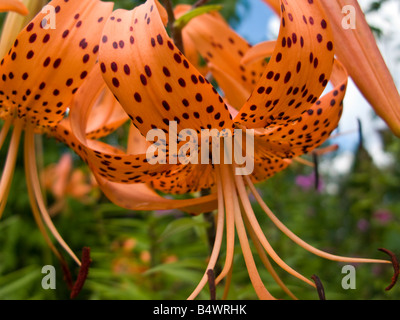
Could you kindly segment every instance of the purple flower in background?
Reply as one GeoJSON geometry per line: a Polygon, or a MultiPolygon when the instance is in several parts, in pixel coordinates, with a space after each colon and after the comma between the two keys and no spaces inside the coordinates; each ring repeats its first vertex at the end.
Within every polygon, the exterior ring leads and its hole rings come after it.
{"type": "Polygon", "coordinates": [[[393,218],[393,214],[389,211],[384,209],[380,209],[375,212],[374,211],[373,218],[377,220],[382,224],[386,224],[392,220],[393,218]]]}
{"type": "Polygon", "coordinates": [[[362,232],[366,232],[368,229],[370,224],[369,223],[366,219],[361,219],[357,221],[357,228],[362,232]]]}
{"type": "MultiPolygon", "coordinates": [[[[309,175],[298,175],[295,180],[296,185],[300,186],[302,189],[307,191],[311,189],[311,188],[315,188],[316,178],[315,179],[315,174],[314,172],[309,175]]],[[[324,186],[323,184],[323,180],[320,178],[319,177],[318,183],[318,187],[317,191],[320,192],[322,191],[324,186]]]]}

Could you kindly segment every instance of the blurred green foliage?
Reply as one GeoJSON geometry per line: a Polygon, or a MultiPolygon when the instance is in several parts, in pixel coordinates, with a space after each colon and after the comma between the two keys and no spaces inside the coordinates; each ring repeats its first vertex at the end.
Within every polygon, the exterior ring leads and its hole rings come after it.
{"type": "MultiPolygon", "coordinates": [[[[133,212],[122,209],[110,203],[96,188],[90,195],[91,200],[84,203],[68,196],[61,211],[53,217],[54,223],[65,240],[78,255],[84,247],[90,247],[93,262],[85,285],[78,299],[186,299],[203,275],[208,260],[209,248],[207,233],[210,223],[202,216],[192,217],[178,211],[158,212],[133,212]]],[[[288,228],[303,239],[318,248],[338,255],[374,258],[388,258],[378,248],[385,247],[400,254],[400,205],[399,194],[400,170],[397,164],[400,160],[400,141],[387,131],[382,134],[386,152],[393,158],[392,165],[382,168],[376,167],[365,149],[361,147],[355,152],[354,163],[349,173],[344,175],[321,173],[325,187],[320,193],[312,189],[307,190],[295,184],[296,176],[313,174],[312,168],[295,163],[285,171],[257,186],[265,201],[288,228]],[[384,220],[379,212],[389,213],[384,220]]],[[[26,190],[21,149],[5,214],[0,221],[0,299],[68,299],[69,291],[64,281],[60,265],[45,243],[33,219],[26,190]],[[57,290],[44,290],[41,286],[42,275],[41,270],[44,265],[55,265],[57,272],[57,290]]],[[[318,275],[324,285],[327,299],[399,299],[400,290],[397,286],[388,293],[383,289],[390,283],[393,268],[389,265],[356,265],[356,290],[344,290],[341,285],[343,264],[316,257],[294,244],[275,228],[258,206],[254,203],[255,212],[268,239],[275,250],[289,265],[310,279],[313,274],[318,275]]],[[[239,245],[237,240],[232,283],[228,299],[256,299],[255,294],[248,277],[239,245]]],[[[303,299],[318,299],[315,290],[276,267],[278,273],[294,294],[303,299]]],[[[65,146],[51,139],[43,137],[42,167],[56,163],[63,152],[69,152],[65,146]]],[[[287,298],[275,283],[256,257],[261,276],[270,292],[278,298],[287,298]]],[[[235,13],[236,1],[224,0],[224,16],[231,20],[239,19],[235,13]]],[[[119,0],[116,7],[130,8],[142,1],[119,0]]],[[[323,156],[322,162],[334,163],[337,153],[323,156]]],[[[78,267],[67,257],[74,279],[77,275],[78,267]]],[[[3,164],[8,147],[7,142],[0,151],[0,159],[3,164]]],[[[74,156],[74,166],[88,170],[81,160],[74,156]]],[[[48,207],[55,201],[51,193],[47,191],[48,207]]],[[[207,287],[200,295],[200,299],[208,299],[209,295],[207,287]]],[[[217,286],[218,299],[222,296],[223,286],[217,286]]],[[[219,266],[224,262],[224,246],[219,266]]],[[[222,1],[210,1],[219,5],[222,1]]]]}

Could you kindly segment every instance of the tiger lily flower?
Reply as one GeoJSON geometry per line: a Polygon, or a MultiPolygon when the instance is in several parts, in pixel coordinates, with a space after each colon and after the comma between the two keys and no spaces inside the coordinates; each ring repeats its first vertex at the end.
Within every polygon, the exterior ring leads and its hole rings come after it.
{"type": "MultiPolygon", "coordinates": [[[[125,180],[120,183],[115,183],[109,180],[103,168],[99,168],[96,161],[102,153],[107,152],[103,164],[111,164],[112,158],[120,159],[120,156],[128,154],[143,154],[139,156],[129,156],[124,165],[129,165],[132,172],[141,167],[145,159],[145,152],[149,144],[135,127],[131,124],[125,154],[122,149],[111,146],[97,140],[108,135],[130,118],[122,108],[102,78],[100,68],[93,68],[84,84],[80,87],[70,105],[69,116],[65,118],[52,129],[52,136],[71,147],[90,166],[98,184],[105,195],[114,203],[129,210],[151,210],[178,209],[192,213],[199,213],[205,208],[209,210],[215,209],[216,195],[211,195],[194,199],[176,200],[161,197],[145,183],[134,183],[126,185],[129,180],[125,180]]],[[[144,168],[151,168],[149,165],[144,168]]]]}
{"type": "Polygon", "coordinates": [[[21,136],[24,132],[24,153],[26,178],[29,197],[34,217],[46,241],[59,259],[63,262],[63,258],[51,241],[46,228],[47,227],[60,244],[80,266],[79,260],[65,242],[57,231],[50,218],[43,200],[36,164],[34,137],[36,133],[51,133],[51,128],[57,125],[63,118],[74,95],[95,64],[97,57],[101,32],[107,18],[112,11],[114,4],[93,0],[53,0],[49,4],[54,10],[54,21],[56,28],[52,29],[47,13],[39,12],[24,28],[19,34],[0,63],[0,118],[4,121],[0,133],[0,148],[8,134],[9,130],[13,127],[10,145],[0,181],[0,218],[4,210],[10,189],[14,169],[21,136]]]}
{"type": "MultiPolygon", "coordinates": [[[[336,44],[335,49],[335,53],[340,61],[342,62],[351,77],[361,92],[374,109],[377,114],[386,122],[388,126],[395,135],[400,137],[400,96],[392,77],[376,43],[375,39],[360,7],[357,0],[321,0],[320,2],[326,14],[326,21],[329,21],[333,31],[333,37],[336,44]],[[351,28],[347,29],[343,28],[342,22],[345,17],[342,11],[345,6],[351,6],[355,11],[356,24],[354,29],[351,28]]],[[[280,0],[264,0],[280,16],[280,0]]],[[[258,48],[258,53],[261,54],[262,50],[258,48]]]]}
{"type": "Polygon", "coordinates": [[[4,12],[13,11],[18,13],[22,15],[27,15],[29,12],[25,5],[19,0],[0,0],[0,12],[4,12]]]}
{"type": "MultiPolygon", "coordinates": [[[[258,297],[262,299],[274,299],[263,283],[257,269],[247,236],[249,234],[265,266],[279,284],[292,298],[296,298],[278,277],[269,261],[268,256],[289,273],[314,287],[314,283],[286,264],[273,249],[255,217],[246,188],[248,187],[267,215],[281,231],[300,246],[321,257],[336,261],[356,263],[391,263],[385,260],[342,257],[324,252],[311,246],[290,231],[269,209],[257,192],[253,183],[264,180],[287,167],[293,158],[311,151],[323,143],[336,127],[340,118],[347,82],[347,72],[339,62],[334,60],[334,42],[329,23],[311,25],[302,21],[304,15],[318,22],[325,21],[324,12],[317,1],[285,1],[282,5],[282,21],[280,34],[268,65],[254,84],[254,89],[239,110],[228,106],[218,92],[176,47],[166,32],[167,13],[157,0],[148,0],[131,11],[117,10],[112,13],[104,28],[99,51],[99,70],[93,69],[93,80],[80,88],[80,93],[75,102],[78,107],[72,106],[68,122],[54,127],[56,136],[75,150],[90,167],[104,192],[117,204],[132,209],[161,207],[165,209],[181,204],[185,210],[194,214],[209,211],[210,206],[217,209],[217,228],[214,246],[206,270],[213,269],[219,256],[225,228],[227,252],[223,269],[216,279],[216,283],[229,276],[233,263],[236,229],[251,282],[258,297]],[[226,161],[218,163],[177,163],[170,160],[166,163],[152,163],[147,154],[148,146],[142,137],[155,128],[166,134],[166,140],[157,142],[173,160],[177,155],[171,146],[180,142],[174,134],[190,129],[192,137],[207,129],[235,133],[234,129],[240,129],[247,137],[254,133],[254,170],[248,175],[238,175],[239,163],[226,161]],[[132,139],[137,145],[130,143],[125,151],[86,136],[86,129],[93,100],[97,99],[91,87],[101,89],[96,72],[101,72],[107,85],[132,121],[132,139]],[[162,201],[150,188],[170,194],[196,193],[206,189],[211,189],[211,196],[194,199],[162,201]],[[329,81],[333,83],[333,90],[320,98],[329,81]],[[135,192],[141,192],[142,199],[136,196],[135,192]],[[170,127],[173,120],[177,127],[170,127]]],[[[207,282],[207,271],[189,298],[194,299],[207,282]]],[[[222,35],[218,40],[222,48],[231,49],[232,41],[222,35]]],[[[222,150],[230,143],[221,143],[222,150]]],[[[203,144],[197,151],[206,148],[203,144]]]]}

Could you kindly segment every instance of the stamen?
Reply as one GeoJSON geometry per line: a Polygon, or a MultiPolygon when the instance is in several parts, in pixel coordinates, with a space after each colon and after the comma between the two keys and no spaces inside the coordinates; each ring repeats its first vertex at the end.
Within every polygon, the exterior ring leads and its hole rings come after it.
{"type": "MultiPolygon", "coordinates": [[[[54,254],[57,258],[61,264],[64,276],[64,279],[69,289],[72,289],[73,283],[70,271],[67,263],[62,255],[54,245],[51,240],[46,229],[44,224],[41,218],[41,215],[36,203],[35,196],[33,190],[32,184],[31,184],[29,179],[27,179],[27,187],[28,195],[31,206],[32,213],[36,223],[45,241],[54,254]]],[[[28,157],[24,157],[24,165],[26,169],[28,165],[29,160],[28,157]]],[[[27,148],[26,142],[23,149],[27,148]]]]}
{"type": "Polygon", "coordinates": [[[295,161],[302,164],[310,167],[314,167],[314,163],[305,159],[304,159],[300,157],[297,157],[293,159],[295,161]]]}
{"type": "Polygon", "coordinates": [[[258,222],[253,210],[245,188],[244,182],[242,176],[235,176],[236,184],[238,192],[246,214],[252,227],[260,242],[264,248],[271,257],[280,267],[299,279],[305,282],[314,287],[316,287],[314,283],[299,273],[286,264],[276,253],[268,241],[263,232],[258,222]]]}
{"type": "MultiPolygon", "coordinates": [[[[216,168],[216,178],[217,184],[218,202],[217,223],[217,227],[213,249],[210,258],[206,271],[207,270],[213,270],[216,264],[220,251],[223,237],[224,219],[224,200],[222,188],[222,185],[218,168],[216,168]]],[[[188,300],[193,300],[200,292],[203,288],[207,282],[208,278],[208,271],[204,275],[198,285],[193,292],[188,298],[188,300]]]]}
{"type": "Polygon", "coordinates": [[[293,241],[300,246],[306,250],[316,255],[329,260],[336,261],[354,263],[390,263],[392,262],[387,260],[359,258],[345,257],[339,256],[327,253],[316,248],[310,245],[296,235],[285,226],[273,213],[266,204],[258,193],[254,185],[249,177],[245,176],[244,178],[252,193],[261,207],[275,225],[280,230],[293,241]]]}
{"type": "Polygon", "coordinates": [[[81,264],[79,272],[78,277],[73,287],[70,296],[71,300],[72,299],[76,298],[81,291],[86,280],[89,272],[89,268],[92,261],[90,258],[90,248],[86,247],[84,247],[82,253],[82,264],[81,264]]]}
{"type": "Polygon", "coordinates": [[[79,266],[82,264],[66,243],[58,232],[51,219],[46,207],[44,203],[43,194],[42,194],[38,175],[36,167],[36,158],[34,146],[34,130],[32,126],[27,126],[26,128],[25,145],[24,149],[25,153],[25,158],[30,159],[26,163],[25,168],[26,172],[27,184],[31,184],[35,200],[37,204],[42,218],[44,222],[58,242],[64,249],[75,261],[79,266]]]}
{"type": "Polygon", "coordinates": [[[339,149],[339,145],[337,144],[332,144],[328,146],[327,147],[314,149],[311,153],[311,154],[319,156],[325,155],[325,154],[333,152],[338,150],[339,149]]]}
{"type": "Polygon", "coordinates": [[[2,127],[0,134],[0,151],[1,149],[3,144],[7,136],[9,130],[12,123],[12,118],[7,118],[9,119],[6,119],[2,127]]]}
{"type": "Polygon", "coordinates": [[[317,288],[317,292],[320,300],[326,300],[324,288],[320,279],[319,278],[319,277],[314,274],[311,278],[313,279],[315,283],[317,288]]]}
{"type": "Polygon", "coordinates": [[[210,300],[216,300],[216,289],[215,278],[215,274],[213,270],[214,269],[208,269],[207,272],[209,286],[210,294],[210,300]]]}
{"type": "Polygon", "coordinates": [[[233,271],[232,265],[225,279],[225,285],[223,294],[222,299],[222,300],[226,300],[228,296],[231,283],[233,271]]]}
{"type": "Polygon", "coordinates": [[[240,206],[238,196],[236,192],[234,182],[230,171],[228,166],[224,165],[225,166],[221,166],[221,174],[224,184],[224,188],[225,198],[228,203],[230,199],[233,205],[234,209],[235,224],[241,247],[248,272],[249,276],[254,288],[257,295],[259,299],[276,300],[269,292],[265,287],[261,279],[256,266],[251,250],[248,240],[242,217],[240,210],[240,206]]]}
{"type": "Polygon", "coordinates": [[[397,258],[395,254],[392,252],[384,248],[379,248],[378,250],[387,254],[391,257],[391,259],[394,271],[394,276],[393,274],[392,280],[389,286],[384,289],[387,291],[388,291],[392,289],[396,283],[398,279],[399,275],[399,263],[397,258]]]}
{"type": "Polygon", "coordinates": [[[246,227],[249,231],[250,236],[255,247],[261,260],[268,271],[275,281],[282,289],[285,292],[294,300],[298,300],[298,299],[287,287],[276,272],[271,263],[261,244],[253,230],[247,218],[247,216],[244,216],[244,220],[246,227]]]}
{"type": "Polygon", "coordinates": [[[22,131],[23,127],[23,121],[16,121],[14,127],[6,160],[5,167],[4,165],[2,176],[0,182],[0,218],[1,218],[5,208],[7,201],[8,196],[11,186],[12,182],[12,178],[14,173],[19,145],[22,131]]]}
{"type": "MultiPolygon", "coordinates": [[[[225,205],[226,215],[226,252],[225,263],[223,269],[219,275],[216,279],[216,284],[218,284],[228,273],[231,270],[233,262],[235,241],[235,230],[234,209],[232,203],[232,199],[227,199],[225,192],[223,192],[225,205]]],[[[220,172],[221,176],[222,186],[223,190],[225,191],[226,188],[229,188],[229,185],[226,185],[226,182],[222,176],[222,172],[220,172]]]]}

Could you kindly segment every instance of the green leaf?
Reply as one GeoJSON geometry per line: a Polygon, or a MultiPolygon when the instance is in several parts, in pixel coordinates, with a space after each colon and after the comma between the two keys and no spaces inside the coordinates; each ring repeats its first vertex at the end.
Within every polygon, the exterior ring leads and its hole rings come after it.
{"type": "Polygon", "coordinates": [[[186,281],[195,283],[197,279],[201,277],[204,272],[200,269],[204,266],[204,262],[194,259],[185,259],[187,260],[180,261],[173,263],[160,264],[144,272],[144,275],[148,276],[157,273],[162,273],[166,275],[186,281]]]}
{"type": "Polygon", "coordinates": [[[185,231],[192,229],[196,227],[205,227],[209,224],[203,221],[199,221],[192,218],[181,218],[177,220],[175,220],[169,224],[167,226],[161,235],[158,241],[161,242],[172,236],[185,231]]]}
{"type": "Polygon", "coordinates": [[[174,27],[181,30],[194,18],[203,14],[215,11],[220,11],[223,7],[220,5],[205,5],[207,6],[202,6],[191,10],[186,13],[176,20],[174,24],[174,27]]]}
{"type": "MultiPolygon", "coordinates": [[[[40,278],[41,274],[40,269],[34,266],[31,266],[24,268],[9,274],[2,277],[0,284],[0,299],[12,299],[13,295],[15,294],[19,295],[20,291],[26,289],[27,286],[40,278]]],[[[40,280],[37,285],[40,286],[40,280]]]]}

